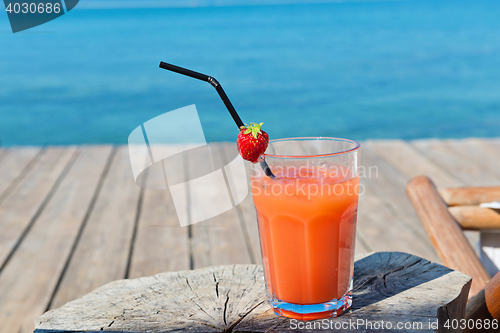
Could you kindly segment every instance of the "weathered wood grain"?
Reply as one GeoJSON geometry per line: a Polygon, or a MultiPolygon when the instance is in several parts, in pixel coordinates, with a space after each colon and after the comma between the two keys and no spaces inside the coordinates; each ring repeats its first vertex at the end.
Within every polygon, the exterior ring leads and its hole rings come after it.
{"type": "Polygon", "coordinates": [[[50,307],[55,308],[71,300],[75,299],[108,282],[125,277],[129,256],[140,191],[133,179],[127,147],[119,147],[114,157],[107,176],[90,215],[57,291],[50,307]]]}
{"type": "MultiPolygon", "coordinates": [[[[262,259],[261,252],[258,229],[258,225],[256,213],[252,198],[250,176],[249,168],[250,166],[250,162],[244,161],[245,165],[246,175],[245,179],[241,179],[242,182],[245,182],[248,188],[248,195],[240,204],[235,206],[235,209],[239,218],[246,241],[248,249],[250,253],[251,263],[261,263],[262,259]]],[[[235,143],[220,143],[219,145],[222,149],[223,163],[228,164],[239,155],[235,143]]]]}
{"type": "Polygon", "coordinates": [[[20,181],[29,171],[31,166],[34,164],[36,156],[41,152],[41,148],[37,147],[22,147],[18,148],[3,150],[0,161],[0,170],[2,171],[0,174],[0,204],[6,196],[15,188],[20,181]]]}
{"type": "MultiPolygon", "coordinates": [[[[204,332],[316,332],[318,327],[295,329],[293,325],[299,323],[274,315],[266,300],[262,267],[255,265],[234,265],[205,268],[197,270],[165,273],[139,279],[115,281],[100,288],[82,298],[69,303],[58,309],[48,312],[36,320],[36,333],[92,331],[136,332],[175,332],[179,331],[204,332]]],[[[362,325],[383,321],[396,327],[397,323],[422,323],[422,330],[406,328],[405,332],[435,332],[428,323],[435,323],[438,317],[442,324],[447,319],[459,319],[464,317],[466,299],[471,280],[468,276],[418,257],[396,252],[366,254],[355,262],[353,306],[349,312],[337,318],[331,318],[331,325],[347,323],[346,332],[357,332],[376,331],[362,325]],[[353,328],[349,323],[364,320],[361,326],[353,328]]],[[[437,332],[446,332],[442,326],[437,332]]]]}
{"type": "Polygon", "coordinates": [[[470,297],[479,292],[490,278],[474,251],[466,239],[459,225],[449,213],[446,205],[438,193],[434,185],[430,179],[424,176],[420,176],[413,179],[409,184],[407,188],[408,195],[428,234],[444,264],[453,269],[459,270],[473,277],[470,297]]]}
{"type": "Polygon", "coordinates": [[[466,185],[463,181],[451,174],[449,170],[436,163],[433,159],[423,154],[409,143],[401,140],[374,140],[369,143],[374,152],[386,160],[408,180],[420,175],[424,175],[432,179],[437,187],[456,187],[466,185]]]}
{"type": "Polygon", "coordinates": [[[374,190],[372,185],[367,181],[369,180],[365,178],[360,180],[363,186],[359,198],[359,203],[357,227],[356,231],[366,242],[371,249],[377,251],[403,251],[420,255],[427,258],[437,258],[436,254],[422,241],[415,241],[416,237],[413,231],[403,224],[401,224],[400,219],[395,215],[374,190]]]}
{"type": "MultiPolygon", "coordinates": [[[[462,140],[416,140],[411,144],[435,162],[444,168],[454,176],[468,186],[495,186],[500,184],[500,172],[497,166],[499,157],[490,151],[484,150],[478,145],[478,141],[462,140]]],[[[466,235],[471,244],[479,244],[479,232],[467,231],[466,235]]]]}
{"type": "Polygon", "coordinates": [[[461,141],[455,140],[417,140],[412,142],[412,145],[435,162],[447,170],[451,174],[462,181],[465,184],[469,186],[492,186],[500,184],[500,178],[496,174],[483,164],[481,157],[482,155],[477,153],[477,148],[473,149],[466,146],[461,145],[461,141]]]}
{"type": "MultiPolygon", "coordinates": [[[[171,194],[168,188],[160,189],[161,185],[166,184],[164,174],[157,169],[147,173],[146,183],[137,228],[137,232],[131,258],[131,262],[128,274],[129,279],[153,275],[161,272],[183,270],[190,269],[190,249],[188,232],[189,228],[180,226],[171,194]]],[[[183,169],[182,161],[180,161],[179,170],[183,169]]]]}
{"type": "Polygon", "coordinates": [[[369,247],[364,240],[359,234],[360,233],[356,233],[355,253],[355,255],[359,255],[371,252],[373,251],[369,247]]]}
{"type": "MultiPolygon", "coordinates": [[[[406,177],[407,181],[417,176],[424,175],[430,178],[439,188],[448,187],[473,186],[474,184],[468,183],[466,179],[462,179],[454,170],[453,164],[444,166],[434,159],[434,155],[439,154],[432,151],[438,142],[435,140],[424,140],[418,141],[421,146],[422,151],[416,148],[412,142],[409,143],[401,140],[377,140],[370,142],[372,149],[390,163],[397,170],[406,177]],[[429,154],[424,154],[427,150],[429,154]]],[[[471,245],[479,256],[479,248],[477,245],[479,241],[479,233],[476,231],[465,231],[465,235],[471,245]]],[[[458,157],[459,160],[463,158],[458,157]]]]}
{"type": "Polygon", "coordinates": [[[257,264],[261,264],[262,260],[260,244],[258,229],[258,223],[253,200],[250,192],[248,197],[244,200],[236,207],[241,215],[241,219],[242,219],[248,233],[249,246],[252,253],[252,257],[257,264]]]}
{"type": "MultiPolygon", "coordinates": [[[[440,261],[434,250],[421,223],[405,193],[405,188],[408,181],[395,169],[387,162],[376,154],[372,148],[373,144],[367,143],[362,147],[361,166],[364,169],[362,183],[369,189],[368,196],[373,192],[388,210],[374,208],[367,212],[368,218],[372,218],[376,215],[385,211],[393,216],[394,223],[391,223],[391,229],[398,234],[402,242],[406,243],[406,248],[394,248],[395,251],[403,251],[417,255],[433,261],[440,261]],[[415,242],[414,239],[419,239],[419,242],[415,242]]],[[[377,238],[372,241],[384,241],[383,239],[377,238]]],[[[380,249],[373,247],[377,251],[380,249]]]]}
{"type": "Polygon", "coordinates": [[[500,172],[498,169],[498,161],[500,158],[500,140],[497,138],[493,138],[489,139],[473,139],[467,140],[467,145],[469,141],[481,146],[487,156],[480,161],[484,164],[496,173],[500,172]]]}
{"type": "MultiPolygon", "coordinates": [[[[223,265],[241,263],[251,263],[251,256],[248,250],[247,241],[240,222],[236,209],[232,208],[226,212],[202,222],[191,225],[192,237],[191,242],[192,246],[193,264],[193,268],[200,268],[215,265],[223,265]]],[[[203,160],[203,155],[194,153],[190,155],[188,152],[186,170],[190,181],[198,170],[196,170],[200,164],[211,162],[203,160]]],[[[212,170],[217,170],[224,165],[223,151],[219,144],[211,144],[210,149],[212,157],[212,170]]],[[[212,195],[215,199],[214,204],[217,204],[217,198],[228,194],[228,185],[226,181],[226,188],[211,188],[212,195]]],[[[189,206],[192,215],[197,207],[189,206]]]]}
{"type": "Polygon", "coordinates": [[[25,232],[43,209],[48,200],[53,193],[54,188],[63,175],[63,171],[75,157],[76,147],[70,147],[68,148],[50,148],[44,151],[43,155],[38,159],[32,169],[3,201],[0,206],[0,273],[3,266],[18,245],[25,232]]]}
{"type": "Polygon", "coordinates": [[[467,165],[472,169],[483,171],[484,176],[488,177],[492,184],[500,185],[500,170],[498,167],[498,162],[500,158],[500,154],[498,142],[483,139],[469,138],[470,139],[454,140],[447,140],[443,143],[449,147],[457,154],[463,157],[468,163],[467,165]]]}
{"type": "MultiPolygon", "coordinates": [[[[405,178],[407,182],[413,178],[422,175],[429,176],[438,187],[456,187],[468,185],[447,169],[417,149],[410,143],[400,140],[375,140],[367,142],[371,148],[380,156],[388,162],[405,178]]],[[[479,241],[479,233],[476,231],[465,231],[465,235],[471,245],[479,256],[479,248],[477,245],[479,241]]]]}
{"type": "MultiPolygon", "coordinates": [[[[496,186],[497,188],[500,183],[500,169],[499,167],[500,155],[498,142],[493,140],[473,139],[466,139],[462,140],[448,140],[443,142],[458,155],[462,157],[462,164],[466,166],[469,172],[477,173],[478,177],[482,177],[484,183],[478,185],[487,186],[496,186]]],[[[460,220],[473,223],[477,220],[477,223],[485,224],[484,227],[489,229],[494,228],[498,225],[498,213],[493,210],[467,207],[462,209],[454,208],[460,220]]],[[[480,256],[484,263],[486,270],[492,274],[497,271],[495,266],[488,260],[484,261],[485,256],[482,250],[480,256]]],[[[480,238],[481,247],[489,242],[486,240],[491,237],[482,232],[480,238]]],[[[500,197],[492,195],[491,197],[481,197],[477,199],[489,201],[494,201],[489,199],[499,200],[500,197]]],[[[496,244],[494,241],[488,245],[496,244]]],[[[487,189],[484,193],[488,193],[487,189]]]]}
{"type": "Polygon", "coordinates": [[[70,252],[85,216],[111,150],[111,146],[83,147],[78,158],[43,211],[22,243],[12,257],[0,276],[0,332],[10,332],[25,333],[32,332],[34,328],[34,319],[46,310],[70,252]]]}

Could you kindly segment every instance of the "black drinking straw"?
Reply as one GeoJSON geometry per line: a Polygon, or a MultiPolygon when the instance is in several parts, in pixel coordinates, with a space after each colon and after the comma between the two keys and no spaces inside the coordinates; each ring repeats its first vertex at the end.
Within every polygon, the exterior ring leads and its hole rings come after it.
{"type": "MultiPolygon", "coordinates": [[[[210,83],[216,90],[231,115],[237,126],[239,130],[244,124],[239,116],[219,82],[214,78],[204,74],[187,69],[167,63],[161,61],[159,67],[179,74],[180,74],[194,78],[203,81],[210,83]]],[[[271,178],[275,178],[266,161],[263,158],[259,163],[262,168],[267,176],[271,178]]]]}

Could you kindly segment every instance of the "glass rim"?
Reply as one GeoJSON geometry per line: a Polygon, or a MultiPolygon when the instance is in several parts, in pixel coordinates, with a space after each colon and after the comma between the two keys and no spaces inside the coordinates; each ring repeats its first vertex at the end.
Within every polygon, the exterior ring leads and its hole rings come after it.
{"type": "Polygon", "coordinates": [[[348,139],[343,138],[331,137],[291,137],[293,138],[288,138],[274,139],[269,141],[269,144],[278,142],[287,141],[303,141],[310,140],[339,141],[348,142],[354,144],[354,148],[333,153],[318,154],[312,155],[284,155],[270,154],[266,153],[262,154],[263,157],[290,159],[297,158],[299,159],[327,157],[341,155],[353,152],[360,148],[360,144],[356,141],[348,139]]]}

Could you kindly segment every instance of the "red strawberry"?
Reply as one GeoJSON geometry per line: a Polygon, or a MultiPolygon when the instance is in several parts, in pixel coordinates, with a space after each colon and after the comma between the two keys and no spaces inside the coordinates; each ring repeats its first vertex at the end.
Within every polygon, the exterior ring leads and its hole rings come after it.
{"type": "Polygon", "coordinates": [[[269,136],[266,132],[261,130],[262,123],[258,124],[254,123],[250,123],[250,125],[240,127],[240,132],[237,137],[237,147],[240,154],[244,159],[249,161],[253,163],[257,163],[259,156],[265,152],[267,148],[269,140],[269,136]]]}

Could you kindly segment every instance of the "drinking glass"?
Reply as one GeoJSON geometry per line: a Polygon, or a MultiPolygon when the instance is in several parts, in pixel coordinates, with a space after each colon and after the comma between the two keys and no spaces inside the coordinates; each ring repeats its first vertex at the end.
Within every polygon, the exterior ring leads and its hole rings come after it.
{"type": "Polygon", "coordinates": [[[274,180],[265,175],[259,164],[253,164],[250,171],[252,194],[257,214],[264,271],[268,296],[275,313],[281,316],[303,320],[310,320],[338,316],[352,305],[352,284],[356,222],[359,186],[359,144],[353,140],[323,137],[278,139],[270,141],[266,154],[260,157],[267,162],[275,176],[274,180]]]}

